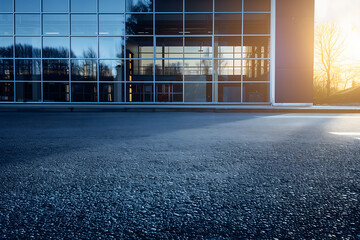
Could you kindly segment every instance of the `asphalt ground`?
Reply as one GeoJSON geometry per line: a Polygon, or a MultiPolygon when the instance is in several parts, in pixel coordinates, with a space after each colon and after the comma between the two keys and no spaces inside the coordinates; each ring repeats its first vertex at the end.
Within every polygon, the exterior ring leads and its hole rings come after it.
{"type": "Polygon", "coordinates": [[[356,239],[360,239],[360,114],[277,114],[243,113],[119,112],[66,112],[1,112],[0,117],[0,239],[356,239]]]}

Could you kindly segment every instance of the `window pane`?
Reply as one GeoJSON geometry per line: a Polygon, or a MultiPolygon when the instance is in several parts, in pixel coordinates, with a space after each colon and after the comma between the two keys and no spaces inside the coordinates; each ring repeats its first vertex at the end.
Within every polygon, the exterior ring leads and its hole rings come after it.
{"type": "Polygon", "coordinates": [[[47,60],[43,60],[43,80],[46,81],[68,81],[69,79],[69,61],[67,60],[53,60],[45,59],[47,60]]]}
{"type": "Polygon", "coordinates": [[[124,43],[124,39],[121,37],[102,37],[100,38],[99,39],[99,54],[100,58],[122,58],[123,56],[124,43]]]}
{"type": "Polygon", "coordinates": [[[124,90],[125,84],[123,83],[100,83],[99,86],[99,94],[100,102],[124,102],[124,90]]]}
{"type": "Polygon", "coordinates": [[[0,12],[13,12],[13,0],[2,0],[1,3],[0,8],[0,12]]]}
{"type": "Polygon", "coordinates": [[[182,35],[183,31],[183,15],[177,14],[156,14],[156,30],[155,30],[157,35],[182,35]]]}
{"type": "Polygon", "coordinates": [[[97,84],[95,83],[72,83],[71,86],[72,98],[72,102],[97,102],[97,84]]]}
{"type": "Polygon", "coordinates": [[[185,34],[200,35],[207,35],[212,34],[212,14],[186,14],[185,19],[185,34]]]}
{"type": "Polygon", "coordinates": [[[215,14],[215,34],[241,34],[242,32],[242,14],[240,14],[234,13],[236,14],[230,13],[232,14],[215,14]]]}
{"type": "Polygon", "coordinates": [[[247,12],[260,12],[271,11],[271,0],[244,0],[244,11],[247,12]]]}
{"type": "Polygon", "coordinates": [[[184,88],[184,101],[187,102],[192,102],[196,103],[205,102],[212,102],[212,84],[210,83],[185,83],[184,88]]]}
{"type": "Polygon", "coordinates": [[[100,14],[99,17],[99,34],[102,35],[123,35],[125,34],[124,27],[124,15],[122,14],[100,14]]]}
{"type": "Polygon", "coordinates": [[[270,58],[270,37],[244,37],[244,41],[243,56],[245,58],[270,58]]]}
{"type": "Polygon", "coordinates": [[[127,14],[126,17],[126,34],[129,35],[152,35],[153,33],[153,15],[151,14],[127,14]]]}
{"type": "Polygon", "coordinates": [[[155,65],[156,63],[155,67],[156,81],[168,81],[166,82],[173,81],[182,81],[183,79],[183,60],[182,60],[181,60],[161,59],[163,60],[156,60],[155,65]]]}
{"type": "Polygon", "coordinates": [[[0,14],[0,35],[12,35],[13,33],[13,15],[11,14],[0,14]]]}
{"type": "Polygon", "coordinates": [[[236,0],[215,0],[215,11],[218,12],[241,12],[242,10],[242,1],[236,0]]]}
{"type": "Polygon", "coordinates": [[[153,84],[147,84],[133,83],[129,83],[125,86],[127,87],[126,92],[127,90],[127,102],[152,102],[153,100],[153,84]]]}
{"type": "Polygon", "coordinates": [[[39,82],[17,82],[16,85],[16,101],[19,102],[40,102],[41,100],[41,83],[39,82]]]}
{"type": "Polygon", "coordinates": [[[182,102],[183,100],[183,84],[173,83],[159,83],[157,84],[156,85],[156,92],[155,101],[158,102],[182,102]]]}
{"type": "Polygon", "coordinates": [[[4,102],[5,101],[14,101],[14,84],[12,83],[4,82],[0,82],[0,101],[4,102]]]}
{"type": "Polygon", "coordinates": [[[153,42],[153,38],[151,37],[128,37],[126,43],[126,57],[129,58],[153,58],[154,56],[153,42]]]}
{"type": "Polygon", "coordinates": [[[16,0],[15,3],[15,11],[18,12],[40,12],[40,1],[38,0],[16,0]]]}
{"type": "Polygon", "coordinates": [[[15,19],[16,22],[15,27],[15,33],[18,35],[40,35],[41,31],[40,30],[40,15],[38,14],[16,14],[15,19]]]}
{"type": "Polygon", "coordinates": [[[97,79],[97,67],[96,60],[72,60],[71,63],[71,80],[74,81],[96,81],[97,79]]]}
{"type": "Polygon", "coordinates": [[[0,58],[12,58],[13,56],[13,38],[11,37],[0,37],[0,58]]]}
{"type": "Polygon", "coordinates": [[[256,84],[250,83],[244,83],[243,87],[244,101],[245,102],[269,102],[270,100],[270,89],[269,84],[265,83],[254,83],[256,84]]]}
{"type": "Polygon", "coordinates": [[[153,10],[153,0],[126,0],[126,11],[129,12],[152,12],[153,10]]]}
{"type": "Polygon", "coordinates": [[[86,4],[84,4],[84,0],[71,0],[71,11],[74,12],[96,12],[97,10],[97,0],[86,0],[86,4]]]}
{"type": "Polygon", "coordinates": [[[13,80],[14,78],[13,62],[12,58],[10,61],[10,59],[6,60],[7,59],[1,59],[0,62],[0,80],[13,80]]]}
{"type": "Polygon", "coordinates": [[[268,60],[255,59],[251,60],[244,60],[243,63],[243,74],[244,76],[243,80],[246,81],[270,81],[270,61],[268,60]]]}
{"type": "Polygon", "coordinates": [[[225,84],[219,84],[218,89],[218,101],[221,102],[236,102],[240,103],[241,101],[241,83],[227,83],[225,84]]]}
{"type": "Polygon", "coordinates": [[[96,35],[97,33],[97,16],[94,14],[72,14],[71,17],[71,31],[72,35],[84,35],[82,36],[91,35],[96,35]]]}
{"type": "Polygon", "coordinates": [[[71,58],[96,58],[97,56],[97,38],[95,37],[72,37],[71,40],[71,58]]]}
{"type": "Polygon", "coordinates": [[[241,60],[215,60],[215,80],[218,81],[241,81],[241,60]]]}
{"type": "Polygon", "coordinates": [[[69,56],[69,38],[67,37],[43,37],[43,57],[46,58],[68,58],[69,56]]]}
{"type": "Polygon", "coordinates": [[[215,37],[215,57],[218,58],[241,58],[241,49],[242,51],[241,42],[242,42],[241,37],[215,37]]]}
{"type": "Polygon", "coordinates": [[[15,60],[16,68],[16,80],[22,80],[24,81],[29,80],[40,81],[41,79],[41,60],[40,60],[39,60],[17,59],[19,60],[15,60]]]}
{"type": "Polygon", "coordinates": [[[213,0],[185,0],[185,11],[188,12],[212,12],[213,10],[213,0]]]}
{"type": "Polygon", "coordinates": [[[122,60],[101,60],[99,64],[100,74],[100,81],[124,81],[124,64],[122,60]]]}
{"type": "Polygon", "coordinates": [[[16,37],[15,40],[15,56],[21,58],[40,58],[41,56],[41,38],[39,37],[16,37]]]}
{"type": "Polygon", "coordinates": [[[68,12],[68,0],[43,0],[43,12],[68,12]]]}
{"type": "Polygon", "coordinates": [[[270,14],[258,14],[252,13],[250,14],[245,14],[244,17],[244,34],[270,34],[270,14]]]}
{"type": "Polygon", "coordinates": [[[43,14],[43,34],[46,35],[69,35],[69,22],[68,15],[66,14],[43,14]]]}
{"type": "Polygon", "coordinates": [[[185,60],[184,64],[185,66],[184,73],[184,77],[185,81],[212,81],[212,60],[211,60],[192,59],[194,60],[185,60]]]}
{"type": "Polygon", "coordinates": [[[155,4],[156,8],[155,11],[158,12],[182,12],[183,10],[183,1],[181,0],[170,0],[172,1],[166,0],[155,0],[155,4]]]}
{"type": "Polygon", "coordinates": [[[127,81],[153,81],[153,60],[143,60],[139,59],[141,60],[128,60],[127,63],[126,67],[127,75],[127,81]]]}
{"type": "Polygon", "coordinates": [[[211,58],[212,56],[212,38],[200,37],[186,37],[185,40],[185,58],[211,58]]]}
{"type": "Polygon", "coordinates": [[[169,37],[165,38],[159,36],[156,40],[156,57],[159,58],[183,58],[183,38],[177,38],[179,37],[173,38],[169,37]]]}
{"type": "Polygon", "coordinates": [[[107,13],[111,12],[112,13],[120,12],[124,12],[125,6],[125,0],[99,0],[99,12],[107,13]]]}
{"type": "Polygon", "coordinates": [[[46,81],[43,85],[43,90],[44,102],[69,102],[70,98],[69,95],[69,84],[67,83],[46,83],[46,81]]]}

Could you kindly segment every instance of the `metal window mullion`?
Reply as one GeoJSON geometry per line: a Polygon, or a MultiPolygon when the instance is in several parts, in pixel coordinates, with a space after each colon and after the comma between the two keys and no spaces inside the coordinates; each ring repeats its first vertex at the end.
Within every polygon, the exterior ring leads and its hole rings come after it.
{"type": "Polygon", "coordinates": [[[215,81],[215,0],[213,0],[212,3],[213,3],[212,14],[213,18],[212,16],[212,90],[212,101],[210,102],[217,102],[219,101],[215,101],[215,95],[217,95],[217,93],[215,93],[216,88],[215,87],[216,82],[215,81]]]}
{"type": "Polygon", "coordinates": [[[72,103],[72,71],[71,54],[72,50],[71,37],[72,33],[71,35],[72,28],[71,30],[71,0],[68,0],[68,14],[69,24],[68,28],[69,32],[68,37],[69,37],[68,42],[69,40],[69,51],[68,55],[69,69],[69,103],[72,103]]]}
{"type": "Polygon", "coordinates": [[[245,2],[246,1],[242,0],[242,18],[241,35],[241,63],[240,68],[241,66],[241,103],[244,103],[244,92],[243,75],[243,65],[244,59],[243,61],[244,41],[244,6],[245,2]]]}
{"type": "Polygon", "coordinates": [[[40,42],[41,47],[40,52],[40,68],[41,84],[40,82],[41,87],[40,92],[41,90],[41,101],[43,104],[44,100],[44,85],[43,80],[44,82],[43,71],[43,12],[41,0],[39,0],[40,2],[40,11],[41,9],[40,16],[40,36],[41,44],[40,42]]]}
{"type": "Polygon", "coordinates": [[[15,53],[16,55],[15,48],[16,44],[15,39],[15,1],[13,1],[13,59],[12,57],[13,63],[13,79],[14,77],[13,84],[14,84],[13,88],[14,94],[13,92],[14,98],[14,102],[16,102],[16,96],[17,98],[16,89],[16,68],[15,53]]]}
{"type": "Polygon", "coordinates": [[[99,1],[97,1],[97,13],[96,11],[97,19],[97,51],[96,68],[97,72],[96,76],[97,82],[97,101],[99,104],[100,100],[100,85],[99,81],[100,75],[100,69],[99,65],[100,61],[99,60],[100,54],[99,31],[99,1]]]}
{"type": "Polygon", "coordinates": [[[183,99],[182,103],[185,103],[185,43],[186,45],[185,38],[185,6],[185,0],[183,0],[183,23],[182,36],[183,48],[182,59],[183,67],[182,71],[183,71],[182,75],[183,75],[182,81],[183,83],[183,87],[182,91],[183,99]]]}

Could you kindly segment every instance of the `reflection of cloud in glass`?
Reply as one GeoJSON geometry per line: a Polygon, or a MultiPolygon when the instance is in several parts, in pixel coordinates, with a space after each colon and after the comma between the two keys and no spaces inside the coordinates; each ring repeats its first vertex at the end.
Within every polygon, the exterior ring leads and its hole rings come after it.
{"type": "Polygon", "coordinates": [[[152,12],[153,8],[153,4],[152,0],[127,0],[126,3],[127,7],[127,11],[130,12],[152,12]]]}

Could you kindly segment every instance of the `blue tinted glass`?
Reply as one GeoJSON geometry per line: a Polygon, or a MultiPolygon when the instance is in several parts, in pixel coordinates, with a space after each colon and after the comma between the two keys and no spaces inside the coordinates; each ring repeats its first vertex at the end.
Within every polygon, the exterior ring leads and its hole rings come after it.
{"type": "Polygon", "coordinates": [[[127,12],[152,12],[153,10],[153,0],[126,0],[126,8],[127,12]]]}
{"type": "Polygon", "coordinates": [[[68,10],[68,0],[43,0],[43,12],[67,12],[68,10]]]}
{"type": "Polygon", "coordinates": [[[16,67],[15,71],[16,75],[16,80],[25,81],[27,81],[32,80],[37,81],[41,80],[41,60],[27,59],[16,59],[15,62],[16,67]]]}
{"type": "Polygon", "coordinates": [[[114,12],[112,13],[119,12],[124,12],[125,6],[125,0],[99,0],[99,12],[114,12]]]}
{"type": "Polygon", "coordinates": [[[16,37],[15,40],[15,56],[21,58],[40,58],[41,56],[41,38],[39,37],[16,37]]]}
{"type": "Polygon", "coordinates": [[[96,35],[97,33],[97,16],[94,14],[73,14],[71,17],[71,31],[72,35],[96,35]]]}
{"type": "Polygon", "coordinates": [[[44,14],[43,17],[43,34],[46,35],[69,35],[69,22],[68,15],[66,14],[44,14]]]}
{"type": "Polygon", "coordinates": [[[69,54],[69,38],[67,37],[43,37],[43,57],[46,58],[68,58],[69,54]]]}
{"type": "Polygon", "coordinates": [[[15,0],[15,11],[18,12],[40,12],[40,1],[38,0],[15,0]]]}
{"type": "Polygon", "coordinates": [[[38,14],[16,14],[15,19],[15,33],[18,35],[40,35],[40,15],[38,14]]]}
{"type": "Polygon", "coordinates": [[[100,50],[99,54],[100,58],[122,58],[123,56],[124,43],[124,39],[121,37],[102,37],[100,38],[99,39],[99,46],[100,50]]]}
{"type": "Polygon", "coordinates": [[[122,14],[102,14],[100,15],[99,16],[99,34],[102,35],[124,35],[124,15],[122,14]]]}
{"type": "Polygon", "coordinates": [[[12,35],[13,33],[13,15],[11,14],[0,14],[0,35],[12,35]]]}
{"type": "Polygon", "coordinates": [[[99,64],[100,74],[100,81],[124,81],[124,65],[122,60],[101,60],[99,64]]]}
{"type": "Polygon", "coordinates": [[[46,81],[68,81],[69,79],[69,60],[53,59],[45,59],[47,60],[43,60],[43,80],[46,81]]]}
{"type": "Polygon", "coordinates": [[[7,80],[13,80],[14,78],[13,64],[13,60],[11,59],[1,59],[0,62],[0,81],[7,80]]]}
{"type": "Polygon", "coordinates": [[[11,37],[1,37],[0,40],[0,58],[12,58],[13,56],[13,38],[11,37]]]}
{"type": "MultiPolygon", "coordinates": [[[[158,12],[182,12],[183,8],[183,0],[155,0],[155,11],[158,12]]],[[[195,1],[197,0],[193,0],[195,1]]]]}
{"type": "Polygon", "coordinates": [[[96,81],[97,79],[97,67],[96,60],[72,60],[71,63],[71,80],[74,81],[96,81]]]}
{"type": "Polygon", "coordinates": [[[13,10],[13,4],[12,0],[2,0],[0,6],[0,12],[12,12],[13,10]]]}
{"type": "Polygon", "coordinates": [[[69,84],[67,83],[53,83],[55,82],[47,83],[45,82],[43,85],[43,94],[44,102],[69,102],[70,99],[69,94],[69,84]]]}
{"type": "Polygon", "coordinates": [[[71,0],[71,11],[74,12],[96,12],[97,10],[96,4],[96,0],[85,0],[87,1],[81,0],[71,0]]]}
{"type": "Polygon", "coordinates": [[[97,84],[95,83],[72,83],[71,86],[71,94],[72,102],[97,102],[97,84]]]}
{"type": "Polygon", "coordinates": [[[126,34],[129,35],[152,35],[153,33],[153,15],[151,14],[127,14],[126,17],[126,34]]]}
{"type": "Polygon", "coordinates": [[[72,37],[71,40],[71,58],[96,58],[97,56],[97,38],[95,37],[72,37]]]}
{"type": "Polygon", "coordinates": [[[39,82],[20,82],[16,83],[16,101],[19,102],[37,102],[41,101],[41,83],[39,82]]]}

